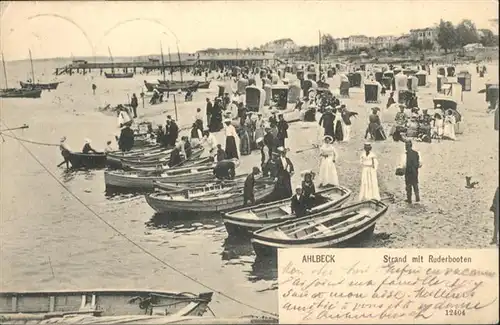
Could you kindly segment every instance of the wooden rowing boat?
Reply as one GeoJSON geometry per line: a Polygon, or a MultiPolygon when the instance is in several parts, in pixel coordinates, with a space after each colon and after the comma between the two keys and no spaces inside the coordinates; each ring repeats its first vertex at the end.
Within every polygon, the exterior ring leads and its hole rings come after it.
{"type": "MultiPolygon", "coordinates": [[[[215,179],[213,183],[208,183],[199,181],[187,182],[174,182],[154,181],[154,188],[159,190],[166,191],[178,191],[188,189],[198,188],[213,184],[220,182],[219,180],[215,179]]],[[[224,180],[225,183],[239,183],[243,184],[247,176],[246,173],[242,175],[238,175],[232,180],[224,180]]]]}
{"type": "Polygon", "coordinates": [[[104,175],[106,187],[114,187],[150,190],[154,190],[154,185],[153,181],[176,182],[188,182],[196,180],[201,182],[210,180],[214,178],[213,173],[213,166],[194,166],[190,167],[175,168],[157,173],[128,172],[119,170],[113,171],[105,171],[104,175]]]}
{"type": "Polygon", "coordinates": [[[138,163],[146,161],[158,161],[169,159],[172,149],[161,148],[156,146],[154,149],[148,149],[132,153],[126,152],[116,152],[107,154],[107,165],[117,168],[123,168],[122,161],[132,164],[133,163],[138,163]]]}
{"type": "Polygon", "coordinates": [[[95,321],[100,323],[100,317],[126,316],[169,316],[173,317],[188,316],[203,316],[212,298],[213,292],[197,294],[159,291],[139,290],[85,290],[83,291],[52,291],[0,292],[0,324],[24,324],[42,320],[51,322],[47,319],[63,317],[67,318],[73,316],[93,316],[95,321]]]}
{"type": "MultiPolygon", "coordinates": [[[[291,212],[291,198],[268,203],[257,206],[227,212],[223,214],[223,219],[226,229],[229,234],[244,233],[250,233],[262,228],[296,218],[291,212]]],[[[315,214],[341,205],[351,196],[351,191],[345,187],[339,186],[331,186],[316,192],[315,198],[311,200],[310,214],[315,214]]]]}
{"type": "Polygon", "coordinates": [[[70,152],[69,158],[72,168],[76,169],[83,168],[91,169],[98,168],[104,168],[106,165],[107,158],[105,153],[91,153],[87,154],[76,152],[70,152]]]}
{"type": "Polygon", "coordinates": [[[41,97],[42,89],[24,89],[11,88],[7,89],[4,89],[0,90],[0,98],[39,98],[41,97]]]}
{"type": "Polygon", "coordinates": [[[132,78],[134,74],[132,73],[105,73],[105,77],[107,78],[114,79],[131,78],[132,78]]]}
{"type": "Polygon", "coordinates": [[[168,170],[174,168],[180,167],[199,166],[206,166],[214,164],[212,157],[205,157],[203,158],[193,157],[183,161],[179,164],[175,166],[169,167],[168,164],[169,161],[166,162],[162,161],[158,163],[154,162],[139,163],[139,164],[132,163],[132,164],[122,161],[123,169],[126,170],[142,172],[151,172],[168,170]]]}
{"type": "MultiPolygon", "coordinates": [[[[184,212],[195,213],[204,213],[226,211],[244,206],[243,189],[243,183],[219,183],[201,188],[184,190],[176,192],[156,192],[146,196],[147,203],[158,213],[184,212]]],[[[275,182],[269,178],[265,179],[262,178],[255,182],[254,191],[255,200],[257,203],[263,201],[273,194],[275,187],[275,182]]]]}
{"type": "Polygon", "coordinates": [[[357,241],[364,237],[373,233],[377,220],[387,211],[388,207],[383,202],[374,200],[360,202],[334,210],[329,210],[297,219],[288,221],[260,229],[256,231],[252,234],[251,242],[255,252],[258,256],[275,255],[278,248],[292,248],[296,247],[319,248],[340,246],[353,241],[357,241]]]}
{"type": "Polygon", "coordinates": [[[199,82],[197,86],[198,89],[209,89],[211,81],[207,81],[203,82],[199,82]]]}
{"type": "MultiPolygon", "coordinates": [[[[171,150],[166,154],[156,157],[133,158],[129,158],[121,159],[122,166],[125,169],[135,170],[147,172],[157,171],[159,166],[161,166],[160,170],[164,170],[173,168],[168,166],[170,159],[171,150]]],[[[192,151],[190,158],[187,160],[183,161],[183,163],[196,162],[201,160],[200,156],[204,153],[204,148],[197,148],[192,151]]],[[[197,163],[192,164],[187,164],[188,166],[193,165],[200,165],[197,163]]],[[[184,166],[181,162],[182,164],[174,167],[184,166]]]]}
{"type": "Polygon", "coordinates": [[[36,83],[24,82],[20,81],[20,84],[21,88],[26,89],[34,89],[49,90],[53,90],[57,89],[58,85],[63,82],[42,83],[36,83]]]}

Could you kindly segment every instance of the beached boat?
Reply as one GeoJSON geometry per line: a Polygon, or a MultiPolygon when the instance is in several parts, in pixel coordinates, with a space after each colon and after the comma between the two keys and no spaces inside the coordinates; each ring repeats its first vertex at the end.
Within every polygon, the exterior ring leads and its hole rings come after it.
{"type": "Polygon", "coordinates": [[[149,173],[117,171],[105,171],[104,175],[106,187],[111,187],[130,188],[148,190],[153,190],[154,186],[153,181],[175,182],[194,181],[194,180],[202,182],[214,179],[213,170],[214,166],[193,166],[191,167],[175,168],[171,170],[162,171],[161,173],[149,173]]]}
{"type": "Polygon", "coordinates": [[[42,89],[22,89],[10,88],[8,89],[4,89],[0,90],[0,98],[39,98],[41,97],[42,89]]]}
{"type": "Polygon", "coordinates": [[[24,82],[20,81],[20,85],[22,89],[34,89],[49,90],[53,90],[57,89],[58,85],[63,82],[42,83],[38,83],[24,82]]]}
{"type": "MultiPolygon", "coordinates": [[[[244,206],[243,189],[243,183],[219,183],[202,189],[184,190],[177,192],[156,192],[146,196],[147,203],[158,213],[182,212],[196,213],[219,212],[238,208],[244,206]]],[[[260,178],[255,182],[254,191],[255,201],[258,203],[263,201],[273,194],[275,187],[275,182],[271,179],[260,178]]]]}
{"type": "MultiPolygon", "coordinates": [[[[208,185],[215,184],[221,182],[216,179],[212,183],[208,183],[205,181],[181,182],[174,182],[154,181],[154,187],[159,190],[166,191],[178,191],[187,189],[191,189],[203,187],[208,185]]],[[[224,180],[225,183],[239,183],[243,184],[245,180],[248,175],[245,174],[241,175],[237,175],[234,179],[230,180],[224,180]]]]}
{"type": "Polygon", "coordinates": [[[106,166],[106,162],[107,158],[105,153],[91,153],[87,154],[76,152],[70,152],[69,158],[72,168],[76,169],[81,168],[86,168],[90,169],[95,168],[103,168],[106,166]]]}
{"type": "Polygon", "coordinates": [[[156,164],[160,161],[164,161],[167,159],[169,159],[172,149],[168,149],[159,147],[154,147],[143,150],[139,150],[134,152],[118,152],[108,153],[107,158],[107,165],[111,167],[119,168],[123,168],[122,161],[130,164],[144,162],[144,161],[155,162],[156,164]]]}
{"type": "Polygon", "coordinates": [[[163,92],[171,92],[180,90],[184,90],[191,89],[193,90],[198,88],[198,82],[193,80],[185,81],[182,82],[178,81],[167,81],[157,80],[159,81],[159,85],[157,87],[158,91],[163,92]]]}
{"type": "Polygon", "coordinates": [[[114,79],[128,78],[132,78],[133,77],[133,73],[105,73],[105,77],[107,78],[114,79]]]}
{"type": "Polygon", "coordinates": [[[203,82],[199,82],[197,86],[198,89],[209,89],[211,81],[207,81],[203,82]]]}
{"type": "Polygon", "coordinates": [[[49,323],[51,318],[65,317],[69,315],[80,316],[86,315],[95,317],[95,321],[100,324],[99,317],[126,316],[169,316],[173,317],[188,316],[203,316],[212,298],[213,292],[197,294],[159,291],[139,290],[86,290],[84,291],[37,291],[15,292],[0,292],[0,323],[5,324],[9,322],[15,323],[43,320],[49,323]]]}
{"type": "Polygon", "coordinates": [[[253,233],[251,240],[254,250],[257,255],[272,255],[276,254],[278,248],[292,248],[297,247],[320,248],[341,246],[349,242],[360,240],[364,237],[372,234],[374,230],[377,220],[387,211],[388,207],[383,202],[374,200],[360,202],[334,210],[329,210],[297,219],[288,221],[260,229],[253,233]]]}
{"type": "MultiPolygon", "coordinates": [[[[296,218],[291,212],[291,198],[282,200],[245,208],[228,212],[223,215],[223,219],[226,229],[229,234],[252,232],[262,228],[296,218]]],[[[341,205],[350,197],[351,191],[345,187],[339,186],[330,186],[316,192],[315,198],[312,201],[309,215],[327,210],[341,205]]]]}
{"type": "Polygon", "coordinates": [[[122,165],[124,170],[136,171],[143,172],[152,172],[160,170],[168,170],[173,168],[193,166],[203,166],[214,165],[212,157],[206,157],[202,158],[196,157],[191,157],[190,159],[184,160],[176,166],[169,167],[168,163],[162,162],[157,163],[155,162],[138,163],[138,164],[134,163],[130,164],[125,161],[122,161],[122,165]]]}

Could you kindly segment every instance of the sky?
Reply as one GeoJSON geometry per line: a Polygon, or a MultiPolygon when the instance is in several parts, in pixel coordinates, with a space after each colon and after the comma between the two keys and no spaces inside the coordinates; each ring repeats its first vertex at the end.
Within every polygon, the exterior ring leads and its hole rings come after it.
{"type": "Polygon", "coordinates": [[[428,27],[438,23],[441,18],[457,23],[464,19],[472,19],[478,28],[497,29],[489,20],[498,18],[498,2],[493,0],[398,0],[376,1],[365,0],[337,1],[280,1],[249,0],[245,1],[172,1],[161,2],[149,1],[106,2],[96,1],[45,1],[31,2],[27,1],[1,2],[0,47],[7,61],[28,58],[28,49],[31,49],[33,58],[42,58],[92,56],[108,56],[108,46],[113,56],[134,56],[160,53],[160,43],[164,52],[169,48],[174,52],[178,49],[182,52],[193,52],[210,47],[251,48],[279,38],[290,38],[300,45],[312,45],[318,42],[318,31],[337,37],[362,34],[368,36],[407,34],[410,29],[428,27]]]}

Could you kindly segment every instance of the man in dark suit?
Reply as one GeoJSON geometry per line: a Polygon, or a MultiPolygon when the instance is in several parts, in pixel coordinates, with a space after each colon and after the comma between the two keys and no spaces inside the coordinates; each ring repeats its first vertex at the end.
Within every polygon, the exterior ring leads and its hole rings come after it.
{"type": "Polygon", "coordinates": [[[289,137],[287,132],[288,128],[288,124],[284,119],[283,114],[279,114],[278,116],[277,129],[278,130],[277,135],[278,146],[285,146],[285,139],[289,137]]]}
{"type": "Polygon", "coordinates": [[[418,178],[419,174],[419,170],[422,166],[422,160],[420,154],[416,151],[412,149],[412,142],[408,140],[405,144],[406,152],[402,157],[400,167],[404,169],[405,184],[406,186],[407,202],[412,204],[412,189],[415,194],[416,202],[420,201],[419,183],[418,178]]]}
{"type": "Polygon", "coordinates": [[[296,193],[291,199],[291,212],[298,218],[305,216],[307,212],[307,206],[306,201],[302,192],[302,189],[299,185],[296,189],[296,193]]]}
{"type": "Polygon", "coordinates": [[[254,190],[255,180],[255,176],[261,173],[258,167],[253,167],[252,173],[249,174],[246,179],[244,185],[244,191],[243,195],[244,199],[244,205],[246,206],[248,202],[252,205],[255,204],[254,190]]]}

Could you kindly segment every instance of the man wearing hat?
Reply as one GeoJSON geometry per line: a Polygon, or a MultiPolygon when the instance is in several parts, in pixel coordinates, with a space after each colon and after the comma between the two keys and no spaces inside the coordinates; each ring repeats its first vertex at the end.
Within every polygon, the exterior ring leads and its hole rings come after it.
{"type": "Polygon", "coordinates": [[[284,120],[283,114],[279,113],[278,116],[277,130],[277,134],[276,139],[277,137],[278,146],[285,146],[285,139],[288,138],[288,133],[287,131],[289,127],[288,123],[284,120]]]}
{"type": "Polygon", "coordinates": [[[342,118],[344,123],[344,128],[345,134],[343,135],[343,139],[345,142],[349,141],[350,137],[351,129],[352,126],[351,117],[356,116],[359,114],[356,112],[351,112],[347,110],[346,105],[342,104],[340,107],[341,115],[342,118]]]}
{"type": "Polygon", "coordinates": [[[213,112],[213,105],[209,98],[206,98],[206,111],[207,125],[209,129],[211,124],[211,119],[213,112]]]}
{"type": "Polygon", "coordinates": [[[69,169],[69,165],[70,161],[69,158],[71,151],[69,147],[66,142],[66,138],[67,137],[63,136],[60,141],[59,149],[60,149],[62,157],[65,158],[63,159],[65,160],[56,166],[59,167],[64,164],[66,164],[66,168],[69,169]]]}
{"type": "Polygon", "coordinates": [[[272,155],[272,154],[276,149],[278,147],[277,144],[277,140],[272,132],[272,131],[271,127],[267,126],[265,128],[265,134],[263,138],[263,143],[268,149],[268,154],[270,159],[272,155]]]}
{"type": "Polygon", "coordinates": [[[173,147],[174,147],[177,141],[179,133],[179,128],[175,121],[175,120],[172,119],[170,115],[167,116],[166,131],[166,135],[168,143],[168,146],[173,147]]]}
{"type": "Polygon", "coordinates": [[[412,142],[408,140],[405,142],[405,146],[406,152],[401,157],[399,168],[404,170],[405,183],[407,199],[405,202],[412,203],[412,189],[415,193],[415,197],[416,203],[420,201],[418,176],[418,172],[422,165],[422,161],[420,153],[412,149],[412,142]]]}
{"type": "Polygon", "coordinates": [[[295,194],[291,199],[291,212],[298,218],[305,216],[307,213],[307,203],[305,197],[304,197],[302,188],[299,184],[299,186],[297,186],[295,190],[295,194]]]}
{"type": "Polygon", "coordinates": [[[292,196],[291,177],[294,173],[294,166],[290,159],[286,155],[287,150],[283,147],[278,147],[277,150],[280,156],[277,162],[277,195],[281,198],[288,198],[292,196]]]}
{"type": "Polygon", "coordinates": [[[327,106],[325,111],[322,115],[319,121],[319,125],[323,127],[324,131],[323,137],[324,136],[329,136],[334,137],[334,121],[335,117],[332,111],[332,107],[331,106],[327,106]]]}
{"type": "Polygon", "coordinates": [[[238,144],[239,140],[235,127],[231,124],[232,120],[230,119],[225,119],[224,123],[225,123],[226,127],[225,128],[225,136],[226,142],[225,147],[226,159],[239,159],[239,153],[238,144]]]}
{"type": "Polygon", "coordinates": [[[244,190],[243,194],[244,200],[244,204],[246,207],[249,202],[251,206],[255,204],[254,189],[255,181],[255,176],[261,173],[258,167],[253,167],[252,171],[247,177],[244,183],[244,190]]]}
{"type": "Polygon", "coordinates": [[[131,129],[129,124],[127,122],[121,130],[120,136],[118,142],[118,148],[124,152],[130,151],[133,148],[135,135],[133,130],[131,129]]]}

